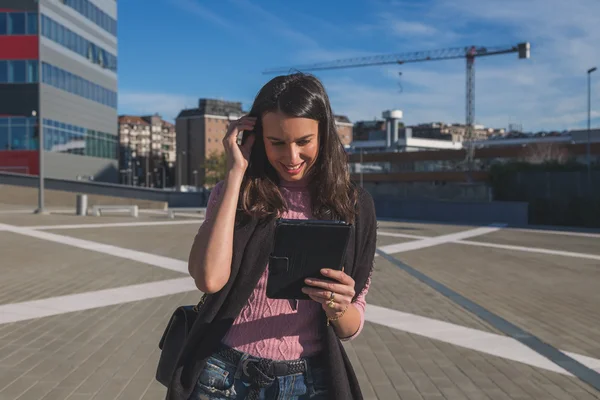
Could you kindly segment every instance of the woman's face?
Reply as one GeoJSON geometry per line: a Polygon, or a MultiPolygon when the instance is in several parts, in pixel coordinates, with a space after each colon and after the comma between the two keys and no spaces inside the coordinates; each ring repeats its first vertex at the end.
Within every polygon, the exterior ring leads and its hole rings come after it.
{"type": "Polygon", "coordinates": [[[305,177],[317,159],[319,150],[319,122],[313,119],[294,117],[289,117],[279,112],[268,112],[262,118],[263,136],[267,158],[282,180],[289,181],[298,181],[305,177]]]}

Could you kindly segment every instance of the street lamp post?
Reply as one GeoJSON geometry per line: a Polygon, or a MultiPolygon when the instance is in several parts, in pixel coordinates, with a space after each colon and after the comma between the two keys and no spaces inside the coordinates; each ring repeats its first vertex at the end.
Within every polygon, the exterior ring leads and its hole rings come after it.
{"type": "Polygon", "coordinates": [[[193,171],[194,179],[194,186],[197,188],[198,187],[197,182],[197,177],[198,171],[196,170],[193,171]]]}
{"type": "Polygon", "coordinates": [[[38,207],[34,212],[38,214],[43,214],[47,211],[45,210],[44,189],[44,175],[45,177],[44,168],[44,143],[43,126],[41,117],[38,112],[34,110],[31,114],[32,116],[37,118],[38,140],[38,161],[39,165],[38,176],[38,207]]]}
{"type": "Polygon", "coordinates": [[[177,183],[181,189],[182,184],[181,168],[181,164],[183,160],[183,156],[187,153],[185,151],[181,151],[179,154],[182,156],[180,160],[179,156],[176,157],[177,169],[178,176],[177,183]]]}
{"type": "Polygon", "coordinates": [[[597,67],[593,67],[587,71],[588,83],[588,114],[587,137],[587,144],[586,148],[587,158],[588,186],[591,191],[591,74],[597,70],[597,67]]]}
{"type": "MultiPolygon", "coordinates": [[[[44,135],[43,122],[41,108],[41,84],[43,76],[42,69],[41,57],[38,57],[37,64],[37,84],[38,92],[37,101],[38,109],[31,112],[33,117],[37,117],[38,124],[38,145],[39,167],[38,175],[39,179],[38,187],[38,207],[35,213],[40,214],[46,214],[44,196],[44,179],[45,175],[44,166],[44,135]]],[[[41,37],[41,7],[38,3],[37,8],[37,31],[38,39],[41,37]]],[[[41,45],[41,40],[38,40],[38,53],[40,53],[41,45]]]]}

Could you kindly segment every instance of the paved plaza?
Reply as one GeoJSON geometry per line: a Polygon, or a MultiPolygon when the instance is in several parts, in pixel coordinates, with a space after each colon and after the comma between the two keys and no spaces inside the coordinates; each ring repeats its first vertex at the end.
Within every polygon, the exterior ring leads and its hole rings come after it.
{"type": "MultiPolygon", "coordinates": [[[[369,294],[364,332],[355,340],[345,345],[355,367],[366,399],[405,400],[600,399],[600,350],[600,233],[554,230],[506,228],[500,225],[474,226],[398,221],[380,221],[375,273],[369,294]]],[[[33,215],[31,210],[0,205],[0,400],[113,400],[164,399],[165,389],[153,379],[159,352],[157,343],[171,313],[178,305],[196,303],[200,296],[187,272],[187,257],[194,236],[201,222],[201,216],[187,214],[170,220],[163,211],[141,210],[139,218],[117,215],[78,218],[71,209],[55,210],[48,215],[33,215]]]]}

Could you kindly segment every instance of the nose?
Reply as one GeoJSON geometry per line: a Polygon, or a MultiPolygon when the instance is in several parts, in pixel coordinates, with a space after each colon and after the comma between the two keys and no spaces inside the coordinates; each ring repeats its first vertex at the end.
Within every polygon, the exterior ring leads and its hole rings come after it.
{"type": "Polygon", "coordinates": [[[298,146],[295,144],[291,144],[286,148],[286,152],[285,157],[287,163],[290,164],[295,165],[300,163],[301,162],[300,153],[298,146]]]}

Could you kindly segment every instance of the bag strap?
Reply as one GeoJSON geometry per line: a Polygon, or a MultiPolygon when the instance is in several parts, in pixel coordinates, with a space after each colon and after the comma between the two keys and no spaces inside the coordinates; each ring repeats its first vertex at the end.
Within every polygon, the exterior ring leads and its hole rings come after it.
{"type": "Polygon", "coordinates": [[[205,293],[204,293],[201,298],[198,304],[196,305],[194,305],[193,309],[195,312],[199,312],[199,310],[204,303],[205,303],[206,299],[209,296],[205,293]]]}

